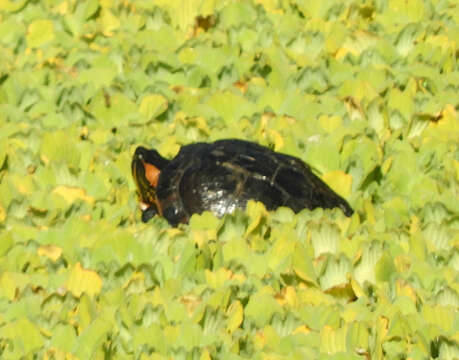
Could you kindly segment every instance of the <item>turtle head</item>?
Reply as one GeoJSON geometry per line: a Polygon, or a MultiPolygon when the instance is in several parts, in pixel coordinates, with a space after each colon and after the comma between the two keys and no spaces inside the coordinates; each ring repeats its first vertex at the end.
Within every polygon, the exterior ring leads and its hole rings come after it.
{"type": "Polygon", "coordinates": [[[138,190],[140,199],[140,208],[142,211],[142,221],[146,222],[156,214],[156,213],[161,212],[156,194],[156,190],[161,170],[170,162],[164,158],[155,150],[150,150],[140,146],[135,150],[131,165],[132,174],[138,190]]]}

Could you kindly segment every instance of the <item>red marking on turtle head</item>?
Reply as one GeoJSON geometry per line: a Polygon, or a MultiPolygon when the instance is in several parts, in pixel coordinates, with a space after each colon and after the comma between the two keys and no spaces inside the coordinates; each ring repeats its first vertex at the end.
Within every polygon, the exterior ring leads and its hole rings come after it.
{"type": "Polygon", "coordinates": [[[155,188],[157,187],[160,171],[158,168],[153,165],[142,160],[143,165],[145,170],[145,177],[148,181],[151,186],[155,188]]]}

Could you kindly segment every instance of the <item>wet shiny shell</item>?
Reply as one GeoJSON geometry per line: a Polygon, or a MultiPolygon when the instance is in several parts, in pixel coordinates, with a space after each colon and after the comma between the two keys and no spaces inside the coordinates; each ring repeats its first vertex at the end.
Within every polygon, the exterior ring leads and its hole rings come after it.
{"type": "Polygon", "coordinates": [[[313,173],[307,165],[299,159],[272,151],[268,148],[250,142],[238,140],[222,140],[214,143],[199,143],[183,146],[178,155],[161,170],[156,191],[158,200],[161,205],[163,215],[174,227],[179,223],[187,222],[192,214],[210,210],[218,216],[233,212],[237,208],[243,208],[249,199],[263,202],[268,210],[282,206],[286,206],[297,212],[305,208],[312,209],[318,207],[329,208],[340,207],[348,217],[354,212],[346,201],[335,193],[313,173]]]}

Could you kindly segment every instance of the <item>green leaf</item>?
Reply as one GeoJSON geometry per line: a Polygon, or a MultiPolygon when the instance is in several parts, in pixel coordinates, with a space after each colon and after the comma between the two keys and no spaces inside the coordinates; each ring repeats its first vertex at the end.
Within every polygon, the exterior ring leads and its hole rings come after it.
{"type": "Polygon", "coordinates": [[[6,159],[7,155],[7,141],[3,139],[1,140],[0,141],[0,169],[2,168],[6,159]]]}
{"type": "Polygon", "coordinates": [[[26,40],[29,47],[32,48],[41,47],[41,46],[54,40],[55,36],[53,23],[49,20],[42,19],[44,20],[37,20],[31,23],[28,28],[27,33],[26,40]]]}
{"type": "Polygon", "coordinates": [[[356,321],[349,324],[346,336],[346,346],[347,350],[359,353],[367,352],[368,351],[370,335],[368,325],[365,321],[356,321]]]}
{"type": "Polygon", "coordinates": [[[9,272],[4,272],[0,278],[0,296],[1,298],[5,298],[9,300],[13,300],[14,299],[17,288],[17,280],[13,274],[9,272]]]}
{"type": "Polygon", "coordinates": [[[76,169],[78,168],[80,158],[80,154],[78,150],[75,145],[75,141],[74,141],[68,132],[61,131],[57,131],[45,134],[41,143],[41,155],[42,159],[46,162],[52,161],[59,162],[63,162],[72,167],[76,169]]]}
{"type": "Polygon", "coordinates": [[[369,106],[367,112],[367,116],[370,127],[375,130],[379,137],[382,137],[387,127],[387,112],[379,99],[374,99],[369,106]]]}
{"type": "Polygon", "coordinates": [[[247,305],[244,310],[245,317],[251,319],[255,323],[257,327],[262,327],[267,324],[268,324],[272,316],[276,313],[281,313],[281,307],[275,300],[272,295],[265,293],[261,292],[257,292],[250,297],[247,305]]]}
{"type": "Polygon", "coordinates": [[[316,258],[323,254],[329,253],[331,254],[335,254],[339,251],[340,235],[339,229],[335,225],[331,224],[324,223],[317,226],[312,227],[310,232],[311,236],[311,240],[314,250],[314,255],[316,258]]]}
{"type": "Polygon", "coordinates": [[[179,336],[177,341],[176,346],[183,346],[186,351],[191,351],[195,347],[201,346],[202,336],[203,338],[202,330],[200,326],[194,323],[183,323],[179,328],[179,336]]]}
{"type": "Polygon", "coordinates": [[[269,108],[276,112],[280,112],[281,107],[283,104],[286,96],[285,92],[281,89],[276,88],[270,87],[263,91],[258,101],[261,108],[269,108]]]}
{"type": "Polygon", "coordinates": [[[298,276],[305,281],[316,285],[316,275],[312,261],[311,254],[307,252],[302,244],[296,243],[293,253],[292,263],[293,269],[298,276]]]}
{"type": "Polygon", "coordinates": [[[355,182],[354,189],[360,188],[371,173],[382,161],[382,151],[376,144],[367,137],[359,136],[357,139],[349,141],[343,146],[343,154],[347,161],[353,165],[352,174],[353,175],[352,180],[355,182]]]}
{"type": "Polygon", "coordinates": [[[443,339],[441,339],[439,349],[439,358],[447,360],[451,360],[456,359],[459,357],[459,345],[455,342],[449,342],[443,339]]]}
{"type": "Polygon", "coordinates": [[[102,87],[109,86],[112,81],[116,75],[116,71],[113,66],[109,67],[97,67],[97,66],[83,71],[80,75],[78,79],[82,84],[88,84],[92,85],[96,90],[102,87]]]}
{"type": "Polygon", "coordinates": [[[62,351],[71,352],[76,343],[77,339],[77,335],[74,327],[70,325],[58,324],[53,328],[53,334],[51,340],[52,346],[62,351]]]}
{"type": "Polygon", "coordinates": [[[358,263],[354,270],[354,274],[356,279],[360,284],[364,284],[364,281],[375,282],[375,267],[381,257],[383,251],[381,246],[378,242],[374,242],[370,244],[365,244],[361,258],[358,263]]]}
{"type": "Polygon", "coordinates": [[[393,227],[395,228],[408,221],[408,207],[403,199],[399,197],[394,197],[394,198],[384,203],[384,212],[385,222],[388,227],[393,227]]]}
{"type": "Polygon", "coordinates": [[[325,290],[330,289],[333,287],[340,286],[348,283],[348,278],[351,267],[349,262],[346,257],[342,257],[339,259],[331,259],[327,262],[325,270],[319,281],[322,289],[325,290]]]}
{"type": "Polygon", "coordinates": [[[293,253],[296,243],[294,239],[293,229],[286,226],[281,234],[278,235],[274,234],[274,238],[277,240],[272,245],[271,250],[267,259],[268,265],[275,273],[285,272],[290,267],[291,261],[291,257],[293,253]]]}
{"type": "Polygon", "coordinates": [[[224,120],[226,124],[229,124],[236,120],[240,119],[243,115],[250,115],[252,106],[249,102],[242,97],[235,94],[231,92],[217,92],[208,100],[208,105],[215,110],[216,114],[224,120]]]}
{"type": "Polygon", "coordinates": [[[297,1],[298,6],[301,10],[303,14],[307,14],[307,16],[315,18],[320,18],[324,17],[326,18],[327,13],[333,5],[335,3],[332,1],[328,0],[318,3],[314,1],[308,0],[304,0],[302,1],[297,1]]]}
{"type": "Polygon", "coordinates": [[[286,224],[292,224],[292,225],[296,223],[295,213],[290,208],[286,207],[280,207],[276,209],[276,211],[271,215],[271,219],[280,223],[286,224]]]}
{"type": "Polygon", "coordinates": [[[6,324],[0,331],[0,337],[7,339],[12,343],[13,347],[12,351],[15,356],[20,357],[32,356],[34,352],[40,349],[44,345],[45,341],[40,332],[39,328],[26,317],[21,317],[17,320],[6,324]]]}
{"type": "Polygon", "coordinates": [[[259,202],[256,202],[252,200],[249,200],[246,207],[246,211],[249,216],[247,229],[245,235],[246,233],[246,236],[254,231],[260,224],[262,220],[267,214],[266,208],[263,203],[259,202]]]}
{"type": "Polygon", "coordinates": [[[222,24],[225,28],[234,27],[238,27],[244,24],[248,25],[253,24],[256,18],[256,12],[251,3],[244,2],[229,3],[220,14],[221,18],[222,24]]]}
{"type": "Polygon", "coordinates": [[[391,257],[385,252],[384,251],[381,257],[376,264],[375,269],[375,276],[377,281],[388,281],[390,280],[392,275],[396,274],[396,270],[392,257],[391,257]]]}
{"type": "MultiPolygon", "coordinates": [[[[265,256],[260,254],[251,254],[247,261],[244,262],[244,264],[247,269],[248,273],[259,277],[263,276],[267,272],[270,267],[270,266],[267,261],[265,256]]],[[[287,262],[291,259],[287,259],[281,264],[286,266],[288,265],[284,263],[287,262]]],[[[282,268],[279,270],[283,270],[286,268],[282,268]]]]}
{"type": "Polygon", "coordinates": [[[455,308],[459,307],[459,296],[457,292],[450,288],[446,288],[444,289],[443,289],[437,294],[436,299],[436,303],[443,306],[450,306],[454,308],[455,308]]]}
{"type": "Polygon", "coordinates": [[[183,274],[183,275],[191,273],[195,270],[196,264],[196,253],[195,244],[191,242],[187,242],[181,252],[180,256],[176,259],[175,272],[178,274],[183,274]]]}
{"type": "Polygon", "coordinates": [[[8,0],[4,0],[0,2],[0,10],[5,11],[11,12],[15,12],[21,9],[27,2],[27,0],[15,1],[8,0]]]}
{"type": "Polygon", "coordinates": [[[447,227],[443,225],[438,225],[433,223],[429,223],[423,231],[423,235],[428,242],[433,248],[435,251],[442,250],[449,250],[450,246],[449,242],[450,236],[447,227]]]}
{"type": "Polygon", "coordinates": [[[345,327],[337,329],[333,329],[331,326],[326,326],[321,329],[320,336],[320,349],[322,353],[333,354],[346,351],[346,342],[347,328],[345,327]]]}
{"type": "Polygon", "coordinates": [[[84,9],[84,20],[88,20],[90,18],[96,13],[99,8],[99,2],[96,0],[87,0],[85,1],[79,2],[78,7],[78,12],[80,9],[84,9]]]}
{"type": "Polygon", "coordinates": [[[98,93],[89,105],[89,109],[94,116],[99,120],[99,124],[106,128],[110,128],[121,126],[130,122],[134,123],[139,122],[137,108],[134,102],[124,95],[116,92],[113,96],[106,95],[109,96],[108,102],[104,93],[98,93]]]}
{"type": "Polygon", "coordinates": [[[352,176],[347,174],[340,170],[335,170],[327,173],[323,176],[322,180],[335,192],[342,197],[347,198],[350,196],[353,180],[352,176]]]}
{"type": "MultiPolygon", "coordinates": [[[[241,240],[246,230],[245,218],[244,221],[242,217],[242,212],[236,210],[234,214],[227,216],[223,218],[224,222],[218,233],[219,239],[221,241],[224,243],[223,250],[225,251],[226,245],[230,245],[231,242],[236,241],[234,245],[240,247],[238,246],[243,246],[239,249],[246,246],[245,242],[241,240]]],[[[246,253],[245,249],[242,253],[246,253]]]]}
{"type": "Polygon", "coordinates": [[[422,315],[426,322],[430,324],[434,324],[444,331],[446,335],[453,330],[453,324],[455,317],[453,314],[454,310],[452,308],[438,305],[434,306],[429,305],[425,304],[422,309],[422,315]]]}
{"type": "Polygon", "coordinates": [[[388,2],[389,8],[388,15],[396,17],[391,21],[399,21],[403,19],[407,22],[416,22],[421,21],[424,15],[424,4],[421,0],[417,0],[406,3],[401,3],[396,0],[391,0],[388,2]]]}
{"type": "Polygon", "coordinates": [[[409,195],[413,188],[416,182],[416,177],[410,176],[418,171],[417,169],[415,157],[412,152],[405,149],[400,149],[400,151],[392,164],[388,173],[385,179],[390,182],[396,194],[409,195]]]}
{"type": "Polygon", "coordinates": [[[130,262],[133,264],[140,264],[148,258],[145,253],[145,249],[141,245],[137,239],[130,233],[123,231],[106,234],[110,236],[99,238],[92,246],[93,251],[92,254],[92,259],[93,263],[104,262],[108,263],[115,260],[120,264],[124,264],[130,262]]]}
{"type": "Polygon", "coordinates": [[[137,45],[145,49],[155,51],[160,54],[172,54],[180,44],[179,40],[176,35],[176,33],[171,26],[167,25],[163,25],[158,29],[153,30],[149,29],[137,32],[133,38],[133,42],[137,45]]]}
{"type": "Polygon", "coordinates": [[[412,333],[411,327],[410,324],[404,316],[397,312],[395,315],[391,316],[389,330],[388,328],[387,337],[389,339],[395,339],[404,338],[411,335],[412,333]]]}
{"type": "Polygon", "coordinates": [[[176,15],[171,19],[173,24],[185,33],[194,25],[195,19],[198,15],[206,15],[213,12],[214,4],[213,0],[209,2],[203,1],[186,0],[184,1],[176,2],[172,2],[164,1],[164,5],[168,7],[169,13],[176,15]]]}
{"type": "Polygon", "coordinates": [[[389,91],[388,100],[388,104],[387,104],[390,109],[396,110],[403,116],[403,120],[406,125],[410,121],[412,116],[414,112],[414,105],[412,97],[408,92],[409,91],[402,92],[398,89],[393,89],[389,91]]]}
{"type": "MultiPolygon", "coordinates": [[[[323,109],[320,104],[318,104],[315,97],[307,94],[301,93],[297,91],[290,91],[281,94],[284,101],[282,103],[278,110],[274,109],[276,111],[282,114],[304,121],[315,117],[322,113],[323,109]]],[[[275,104],[280,100],[277,100],[272,103],[275,104]]],[[[271,103],[267,105],[271,107],[271,103]]]]}
{"type": "Polygon", "coordinates": [[[393,358],[397,358],[401,356],[404,356],[405,348],[403,342],[399,341],[395,339],[396,340],[389,341],[385,341],[382,345],[382,347],[385,353],[388,357],[393,358]]]}
{"type": "Polygon", "coordinates": [[[76,356],[83,359],[89,359],[94,357],[101,347],[104,341],[108,340],[109,334],[113,330],[111,322],[101,317],[94,321],[79,335],[75,345],[72,350],[72,353],[76,356]]]}
{"type": "Polygon", "coordinates": [[[246,28],[242,28],[241,32],[239,34],[239,39],[242,49],[247,52],[253,51],[257,44],[258,36],[257,32],[251,29],[246,28]]]}
{"type": "Polygon", "coordinates": [[[108,9],[104,7],[103,6],[100,12],[100,16],[98,17],[98,21],[104,34],[108,36],[112,36],[114,31],[118,29],[120,26],[120,20],[118,17],[114,16],[112,12],[108,9]]]}
{"type": "MultiPolygon", "coordinates": [[[[13,244],[14,240],[10,232],[8,232],[4,231],[0,236],[0,256],[1,256],[5,255],[13,244]]],[[[1,223],[1,218],[0,220],[1,223]]],[[[1,213],[0,216],[1,217],[1,213]]]]}
{"type": "Polygon", "coordinates": [[[69,277],[66,286],[69,291],[73,293],[76,297],[80,297],[84,293],[90,296],[94,296],[100,293],[102,286],[102,280],[98,274],[94,271],[85,269],[81,267],[80,263],[76,263],[74,267],[71,269],[69,277]]]}
{"type": "Polygon", "coordinates": [[[160,115],[166,111],[168,107],[168,100],[163,96],[159,94],[151,94],[145,96],[140,103],[139,112],[143,117],[143,122],[147,122],[160,115]]]}
{"type": "Polygon", "coordinates": [[[234,301],[228,308],[227,313],[228,321],[227,319],[226,329],[229,333],[233,333],[241,324],[243,320],[243,308],[240,302],[238,301],[234,301]]]}
{"type": "Polygon", "coordinates": [[[163,332],[161,328],[158,324],[153,323],[145,327],[141,327],[137,328],[133,335],[133,346],[135,350],[142,346],[147,346],[148,348],[161,353],[161,354],[165,354],[167,349],[166,344],[166,340],[164,336],[163,332]]]}
{"type": "Polygon", "coordinates": [[[420,175],[417,182],[413,188],[411,192],[410,197],[414,206],[423,207],[427,203],[431,201],[431,199],[439,197],[439,188],[437,182],[429,176],[424,176],[420,175]]]}
{"type": "Polygon", "coordinates": [[[219,225],[220,221],[212,212],[208,211],[204,211],[203,213],[199,214],[194,214],[190,219],[190,228],[194,230],[218,230],[219,225]]]}

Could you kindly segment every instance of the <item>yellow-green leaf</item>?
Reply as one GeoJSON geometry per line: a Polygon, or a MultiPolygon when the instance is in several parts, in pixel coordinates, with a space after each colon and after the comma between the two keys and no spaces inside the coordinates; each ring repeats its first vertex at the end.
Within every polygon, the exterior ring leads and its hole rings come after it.
{"type": "Polygon", "coordinates": [[[104,35],[108,36],[112,36],[114,31],[119,28],[120,24],[120,22],[119,18],[113,15],[111,11],[107,9],[103,9],[101,12],[101,17],[100,15],[99,19],[104,35]]]}
{"type": "Polygon", "coordinates": [[[260,223],[263,217],[266,216],[267,212],[265,207],[263,203],[259,202],[256,202],[252,200],[249,200],[247,204],[247,208],[246,212],[248,213],[249,217],[249,223],[247,227],[246,234],[247,235],[249,234],[256,229],[256,228],[260,223]]]}
{"type": "Polygon", "coordinates": [[[28,1],[28,0],[15,1],[7,0],[0,0],[0,10],[3,11],[15,12],[21,9],[28,1]]]}
{"type": "Polygon", "coordinates": [[[334,354],[340,352],[346,352],[346,339],[347,327],[338,329],[334,329],[327,325],[322,328],[320,335],[320,339],[321,341],[320,346],[321,352],[329,354],[334,354]]]}
{"type": "Polygon", "coordinates": [[[28,30],[26,37],[27,44],[30,48],[34,48],[39,47],[54,40],[55,35],[54,32],[54,28],[53,23],[49,20],[37,20],[29,25],[28,30]]]}
{"type": "Polygon", "coordinates": [[[43,245],[45,246],[40,246],[37,251],[38,255],[47,257],[53,261],[55,261],[61,257],[62,253],[62,248],[59,247],[54,245],[43,245]]]}
{"type": "Polygon", "coordinates": [[[63,185],[56,187],[53,191],[53,193],[58,195],[62,197],[70,204],[74,203],[77,200],[81,200],[86,202],[92,205],[94,202],[94,198],[90,196],[87,195],[85,190],[80,188],[74,187],[64,186],[63,185]]]}
{"type": "Polygon", "coordinates": [[[67,282],[67,289],[75,295],[75,296],[80,297],[83,292],[87,293],[90,297],[98,294],[101,290],[102,286],[102,280],[98,274],[95,271],[83,269],[79,262],[74,265],[71,271],[70,275],[67,282]]]}
{"type": "Polygon", "coordinates": [[[323,179],[332,189],[340,195],[345,198],[349,197],[351,192],[352,184],[353,179],[351,174],[347,174],[340,170],[334,170],[324,174],[323,179]]]}
{"type": "Polygon", "coordinates": [[[158,94],[152,94],[144,97],[141,102],[139,109],[139,113],[144,117],[145,121],[149,121],[156,117],[160,115],[167,110],[168,106],[168,102],[166,98],[162,95],[158,94]]]}
{"type": "Polygon", "coordinates": [[[0,298],[6,298],[10,301],[14,299],[17,287],[16,281],[15,280],[10,272],[4,272],[0,278],[0,298]]]}
{"type": "Polygon", "coordinates": [[[227,332],[232,333],[241,325],[243,318],[243,309],[242,304],[237,299],[236,301],[232,303],[229,307],[227,311],[227,316],[228,318],[226,328],[227,332]]]}
{"type": "Polygon", "coordinates": [[[293,252],[293,257],[292,261],[293,269],[298,276],[305,281],[311,283],[316,284],[316,276],[314,268],[312,262],[312,260],[303,245],[297,243],[293,252]]]}
{"type": "Polygon", "coordinates": [[[27,317],[24,316],[13,322],[6,324],[0,331],[0,336],[1,338],[11,342],[17,358],[25,358],[33,355],[33,351],[40,349],[44,344],[44,339],[37,325],[31,322],[27,317]]]}

